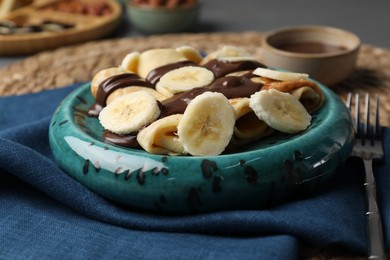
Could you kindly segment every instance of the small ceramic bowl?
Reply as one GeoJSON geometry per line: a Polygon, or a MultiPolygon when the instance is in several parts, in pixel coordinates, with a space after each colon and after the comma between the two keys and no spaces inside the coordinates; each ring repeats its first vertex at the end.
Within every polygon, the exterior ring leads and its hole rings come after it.
{"type": "Polygon", "coordinates": [[[334,85],[349,76],[355,67],[357,58],[361,43],[359,37],[352,33],[341,29],[323,26],[302,26],[300,27],[291,27],[274,30],[266,34],[262,42],[263,52],[263,60],[264,64],[270,67],[309,74],[314,79],[328,86],[334,85]]]}
{"type": "Polygon", "coordinates": [[[199,19],[200,7],[199,3],[181,6],[175,8],[157,7],[151,7],[144,5],[135,5],[130,1],[127,7],[130,21],[132,25],[136,27],[140,31],[150,34],[157,34],[181,32],[188,31],[194,28],[199,19]]]}

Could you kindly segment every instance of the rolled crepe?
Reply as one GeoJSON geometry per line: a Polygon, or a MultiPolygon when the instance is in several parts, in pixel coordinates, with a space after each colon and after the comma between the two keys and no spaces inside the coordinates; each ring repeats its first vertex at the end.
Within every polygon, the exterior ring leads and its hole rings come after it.
{"type": "Polygon", "coordinates": [[[263,85],[262,89],[267,90],[272,88],[278,90],[282,92],[287,92],[291,94],[299,100],[310,114],[319,109],[322,105],[324,101],[324,95],[322,91],[319,87],[317,83],[309,80],[295,80],[291,81],[270,81],[263,85]]]}
{"type": "Polygon", "coordinates": [[[247,144],[253,141],[255,141],[272,134],[275,131],[263,121],[258,118],[253,111],[249,106],[249,98],[235,98],[229,100],[234,109],[236,117],[236,121],[233,134],[236,144],[241,145],[247,144]]]}
{"type": "Polygon", "coordinates": [[[178,140],[177,131],[177,127],[183,114],[175,114],[157,120],[151,124],[140,131],[137,136],[137,140],[141,147],[148,152],[154,154],[163,154],[178,155],[185,154],[184,148],[178,140]]]}

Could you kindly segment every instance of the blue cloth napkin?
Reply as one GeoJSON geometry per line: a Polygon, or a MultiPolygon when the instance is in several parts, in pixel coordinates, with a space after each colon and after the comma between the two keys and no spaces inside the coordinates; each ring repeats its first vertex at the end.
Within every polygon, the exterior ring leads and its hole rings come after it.
{"type": "MultiPolygon", "coordinates": [[[[340,168],[332,181],[310,197],[303,197],[263,210],[231,211],[179,216],[175,215],[159,215],[133,210],[108,201],[90,191],[67,175],[59,169],[51,154],[48,142],[48,128],[52,113],[65,96],[81,84],[78,84],[64,88],[20,96],[0,97],[0,258],[5,259],[187,259],[295,259],[299,257],[302,244],[323,248],[329,248],[337,244],[354,253],[363,255],[367,253],[367,246],[365,216],[365,200],[363,182],[364,171],[361,161],[351,158],[340,168]]],[[[376,174],[379,204],[382,214],[386,248],[390,246],[390,156],[390,129],[384,129],[386,158],[387,163],[374,163],[374,170],[376,174]]]]}

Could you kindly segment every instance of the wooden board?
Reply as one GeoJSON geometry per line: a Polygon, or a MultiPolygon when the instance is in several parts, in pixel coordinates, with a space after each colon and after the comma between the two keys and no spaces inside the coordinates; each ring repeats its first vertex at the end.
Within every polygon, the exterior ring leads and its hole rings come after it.
{"type": "MultiPolygon", "coordinates": [[[[61,2],[66,2],[66,0],[40,5],[30,5],[16,10],[1,19],[0,21],[7,22],[11,21],[19,26],[35,25],[39,25],[46,21],[62,24],[70,25],[72,27],[58,31],[47,31],[23,33],[0,34],[0,56],[33,54],[42,51],[73,44],[80,43],[100,38],[107,35],[113,31],[119,24],[122,10],[120,4],[114,0],[101,0],[110,11],[106,14],[96,15],[60,10],[53,7],[61,2]]],[[[93,0],[81,0],[86,5],[97,3],[93,0]]]]}

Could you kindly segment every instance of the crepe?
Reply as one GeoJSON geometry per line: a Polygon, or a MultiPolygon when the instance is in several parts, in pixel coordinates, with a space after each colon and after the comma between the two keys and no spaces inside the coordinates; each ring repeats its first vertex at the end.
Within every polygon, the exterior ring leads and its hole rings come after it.
{"type": "Polygon", "coordinates": [[[268,81],[263,85],[262,89],[266,90],[271,89],[275,89],[282,92],[287,92],[291,94],[297,98],[307,110],[309,114],[314,112],[321,107],[324,101],[324,94],[320,89],[317,83],[309,80],[304,80],[282,81],[268,81]]]}
{"type": "Polygon", "coordinates": [[[244,145],[270,135],[275,131],[270,127],[263,121],[258,118],[253,111],[249,106],[249,98],[235,98],[229,100],[234,109],[236,117],[236,121],[234,129],[233,135],[236,145],[244,145]]]}

